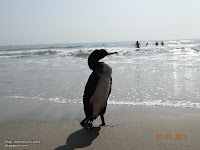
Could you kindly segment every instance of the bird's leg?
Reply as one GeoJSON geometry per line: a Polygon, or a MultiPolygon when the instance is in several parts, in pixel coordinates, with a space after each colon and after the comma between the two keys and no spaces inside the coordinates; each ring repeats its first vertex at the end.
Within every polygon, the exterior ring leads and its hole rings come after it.
{"type": "Polygon", "coordinates": [[[105,123],[103,114],[100,115],[102,122],[101,126],[105,126],[106,124],[105,123]]]}

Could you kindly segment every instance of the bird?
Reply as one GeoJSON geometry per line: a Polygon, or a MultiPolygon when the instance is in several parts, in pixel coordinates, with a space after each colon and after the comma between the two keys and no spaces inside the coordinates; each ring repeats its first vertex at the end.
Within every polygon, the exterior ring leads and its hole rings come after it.
{"type": "Polygon", "coordinates": [[[85,115],[86,117],[80,123],[83,128],[88,129],[92,129],[92,124],[94,119],[95,119],[100,115],[102,123],[101,126],[105,126],[106,124],[105,125],[104,115],[106,110],[108,98],[111,92],[112,78],[111,76],[112,72],[112,68],[107,64],[103,62],[99,62],[99,60],[109,55],[116,54],[117,54],[117,52],[109,53],[104,49],[96,49],[89,55],[88,60],[88,64],[89,68],[93,71],[89,77],[89,78],[86,84],[83,97],[83,102],[85,115]]]}

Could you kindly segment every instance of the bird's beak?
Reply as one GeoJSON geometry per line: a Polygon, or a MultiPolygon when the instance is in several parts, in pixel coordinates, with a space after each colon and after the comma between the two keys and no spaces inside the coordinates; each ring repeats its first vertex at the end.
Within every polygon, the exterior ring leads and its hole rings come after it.
{"type": "Polygon", "coordinates": [[[117,54],[119,53],[117,52],[111,52],[113,53],[108,53],[108,55],[117,54]]]}

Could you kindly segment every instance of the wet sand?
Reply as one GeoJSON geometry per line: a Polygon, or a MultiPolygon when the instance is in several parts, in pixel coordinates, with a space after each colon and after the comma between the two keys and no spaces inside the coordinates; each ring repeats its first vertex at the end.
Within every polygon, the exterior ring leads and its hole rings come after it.
{"type": "Polygon", "coordinates": [[[108,126],[104,127],[98,127],[101,122],[99,117],[94,123],[95,128],[91,131],[87,131],[80,126],[79,123],[84,117],[82,105],[64,104],[54,103],[52,102],[23,100],[13,101],[6,101],[2,100],[0,103],[0,150],[11,149],[11,146],[16,147],[13,149],[23,149],[32,150],[36,149],[51,150],[69,150],[78,149],[99,150],[103,149],[112,150],[119,150],[123,149],[130,150],[147,150],[158,150],[179,149],[177,150],[199,149],[200,145],[199,141],[200,137],[200,113],[199,109],[189,109],[165,107],[149,107],[129,106],[109,105],[105,116],[105,120],[108,126]]]}

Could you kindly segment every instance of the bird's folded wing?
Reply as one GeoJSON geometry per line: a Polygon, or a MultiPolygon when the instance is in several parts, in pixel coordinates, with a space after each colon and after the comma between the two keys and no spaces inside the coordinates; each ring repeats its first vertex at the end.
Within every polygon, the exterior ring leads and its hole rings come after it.
{"type": "Polygon", "coordinates": [[[83,101],[84,105],[87,105],[90,99],[94,93],[95,91],[100,78],[98,74],[94,72],[93,71],[89,78],[85,87],[85,89],[83,97],[83,101]]]}

